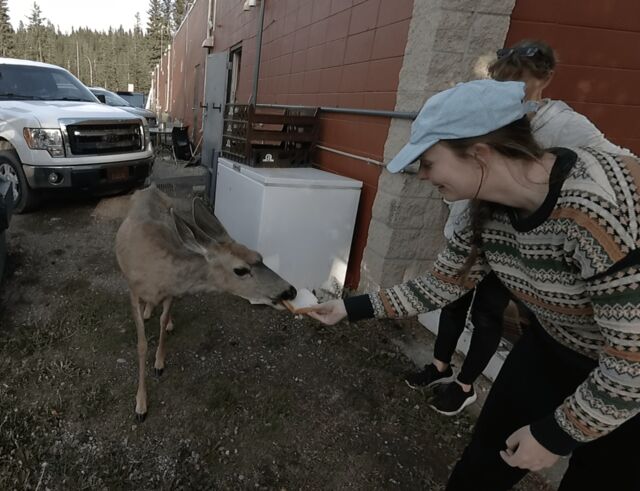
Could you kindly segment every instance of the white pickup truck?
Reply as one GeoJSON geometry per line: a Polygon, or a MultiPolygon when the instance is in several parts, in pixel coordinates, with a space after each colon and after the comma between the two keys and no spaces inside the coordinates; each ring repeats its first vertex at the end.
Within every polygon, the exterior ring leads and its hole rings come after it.
{"type": "Polygon", "coordinates": [[[14,200],[14,212],[21,213],[36,207],[43,192],[58,189],[74,189],[104,194],[127,190],[143,184],[153,166],[153,153],[146,120],[117,108],[104,105],[77,79],[68,71],[54,65],[10,58],[0,58],[0,175],[12,183],[14,200]]]}

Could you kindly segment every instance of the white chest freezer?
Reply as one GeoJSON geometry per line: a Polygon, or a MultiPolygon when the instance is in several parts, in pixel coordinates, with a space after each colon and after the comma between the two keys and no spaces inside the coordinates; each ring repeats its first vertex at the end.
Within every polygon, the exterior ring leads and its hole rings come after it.
{"type": "Polygon", "coordinates": [[[215,201],[215,214],[235,240],[261,253],[265,264],[297,288],[306,288],[314,291],[320,298],[340,295],[343,289],[362,183],[356,180],[311,168],[255,168],[220,158],[218,162],[215,201]]]}

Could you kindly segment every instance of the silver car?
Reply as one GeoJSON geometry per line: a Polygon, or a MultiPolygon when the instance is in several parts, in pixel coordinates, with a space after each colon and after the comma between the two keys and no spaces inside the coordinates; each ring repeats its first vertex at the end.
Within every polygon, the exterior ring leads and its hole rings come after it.
{"type": "Polygon", "coordinates": [[[115,93],[99,87],[90,87],[89,90],[104,103],[111,106],[117,107],[137,116],[141,116],[146,119],[150,128],[157,127],[157,118],[155,113],[146,109],[133,106],[124,99],[115,93]]]}

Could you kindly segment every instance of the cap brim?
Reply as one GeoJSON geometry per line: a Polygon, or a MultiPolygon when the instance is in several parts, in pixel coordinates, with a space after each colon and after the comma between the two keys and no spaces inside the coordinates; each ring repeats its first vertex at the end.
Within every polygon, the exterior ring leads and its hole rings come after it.
{"type": "Polygon", "coordinates": [[[387,164],[386,169],[393,174],[399,172],[414,162],[427,150],[438,142],[437,139],[430,142],[422,142],[419,144],[407,143],[393,159],[387,164]]]}

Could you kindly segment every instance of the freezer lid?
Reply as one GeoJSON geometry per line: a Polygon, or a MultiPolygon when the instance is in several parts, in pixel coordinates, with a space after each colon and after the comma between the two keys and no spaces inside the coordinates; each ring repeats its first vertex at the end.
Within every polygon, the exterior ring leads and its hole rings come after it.
{"type": "Polygon", "coordinates": [[[302,168],[260,168],[252,167],[222,158],[220,158],[218,164],[225,167],[232,169],[253,180],[266,186],[311,187],[344,188],[360,189],[362,186],[362,182],[357,180],[341,176],[328,172],[313,168],[306,167],[302,168]]]}

